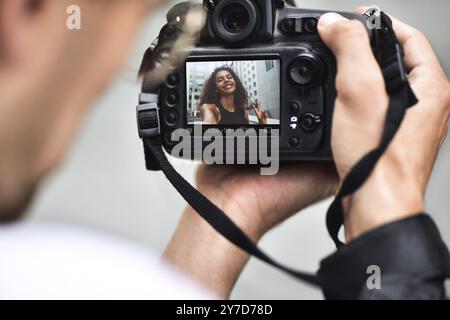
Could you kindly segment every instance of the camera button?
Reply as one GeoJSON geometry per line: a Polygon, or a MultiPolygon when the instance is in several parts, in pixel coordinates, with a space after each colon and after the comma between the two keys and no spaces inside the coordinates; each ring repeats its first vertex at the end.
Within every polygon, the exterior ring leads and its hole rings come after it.
{"type": "Polygon", "coordinates": [[[295,101],[293,101],[289,106],[289,110],[293,113],[298,113],[300,109],[301,106],[299,102],[295,101]]]}
{"type": "Polygon", "coordinates": [[[297,147],[300,143],[300,141],[298,137],[297,136],[293,136],[289,138],[289,145],[292,147],[297,147]]]}
{"type": "Polygon", "coordinates": [[[288,18],[281,21],[280,26],[281,31],[285,34],[289,35],[294,33],[296,24],[295,19],[291,18],[288,18]]]}
{"type": "Polygon", "coordinates": [[[168,94],[166,98],[166,101],[168,105],[173,106],[175,105],[178,99],[178,94],[174,92],[173,92],[169,94],[168,94]]]}
{"type": "Polygon", "coordinates": [[[304,28],[305,32],[310,33],[317,33],[317,28],[318,22],[317,18],[306,18],[304,22],[304,28]]]}
{"type": "Polygon", "coordinates": [[[167,113],[166,118],[166,122],[170,125],[174,125],[178,119],[178,114],[173,111],[171,111],[167,113]]]}
{"type": "Polygon", "coordinates": [[[307,133],[310,133],[316,130],[318,126],[322,123],[322,117],[311,113],[305,113],[301,118],[300,122],[300,126],[303,131],[307,133]]]}
{"type": "Polygon", "coordinates": [[[167,84],[170,86],[176,86],[174,85],[178,84],[179,80],[179,75],[175,73],[171,74],[167,77],[167,84]]]}
{"type": "Polygon", "coordinates": [[[304,52],[295,58],[290,64],[288,68],[288,74],[291,81],[293,85],[300,87],[312,87],[320,84],[324,75],[324,70],[321,59],[313,52],[304,52]]]}

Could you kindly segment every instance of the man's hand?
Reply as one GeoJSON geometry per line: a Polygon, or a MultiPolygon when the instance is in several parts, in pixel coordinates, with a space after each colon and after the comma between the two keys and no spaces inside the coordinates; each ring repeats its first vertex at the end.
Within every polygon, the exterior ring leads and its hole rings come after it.
{"type": "MultiPolygon", "coordinates": [[[[277,175],[273,176],[260,176],[258,168],[201,165],[197,173],[197,185],[199,190],[222,210],[256,242],[269,230],[302,209],[310,205],[334,194],[338,181],[334,166],[330,164],[319,164],[305,163],[303,164],[288,164],[281,167],[277,175]]],[[[248,255],[230,243],[209,226],[192,208],[188,207],[185,211],[175,233],[164,254],[165,260],[173,264],[208,287],[220,297],[228,297],[240,273],[248,260],[248,255]]]]}
{"type": "Polygon", "coordinates": [[[289,217],[310,205],[326,198],[334,194],[338,181],[334,166],[330,164],[321,164],[305,163],[303,164],[288,164],[282,165],[277,175],[265,176],[260,175],[259,168],[220,166],[212,166],[200,165],[197,174],[197,182],[198,190],[208,197],[221,208],[256,241],[272,228],[289,217]]]}
{"type": "MultiPolygon", "coordinates": [[[[350,240],[376,227],[423,211],[425,190],[440,147],[445,138],[450,110],[450,85],[426,37],[416,30],[394,18],[394,28],[405,52],[405,60],[411,85],[419,101],[417,105],[409,109],[399,131],[367,181],[356,193],[346,199],[344,223],[346,231],[346,239],[350,240]]],[[[333,121],[332,143],[333,153],[340,178],[344,178],[355,163],[367,153],[378,146],[380,142],[389,101],[381,71],[371,51],[368,35],[362,23],[358,21],[350,21],[335,13],[328,13],[319,20],[318,30],[323,40],[334,53],[337,59],[338,69],[336,84],[338,95],[335,105],[333,121]]],[[[364,12],[366,8],[360,8],[358,13],[364,12]]]]}

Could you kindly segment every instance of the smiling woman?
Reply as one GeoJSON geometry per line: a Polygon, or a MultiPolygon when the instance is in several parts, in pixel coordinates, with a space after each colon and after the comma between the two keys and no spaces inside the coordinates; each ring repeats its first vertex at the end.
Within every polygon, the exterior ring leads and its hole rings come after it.
{"type": "Polygon", "coordinates": [[[248,105],[248,94],[236,72],[231,67],[225,66],[221,66],[214,70],[206,81],[200,98],[199,107],[203,120],[206,124],[238,125],[249,124],[248,115],[244,108],[248,105]]]}
{"type": "Polygon", "coordinates": [[[253,110],[259,124],[267,124],[267,114],[261,107],[257,99],[253,102],[250,101],[250,96],[238,75],[233,68],[226,65],[224,65],[215,69],[206,81],[203,87],[198,106],[202,119],[203,123],[214,125],[246,125],[250,124],[248,110],[253,110]]]}
{"type": "Polygon", "coordinates": [[[242,127],[258,125],[280,125],[280,61],[275,59],[245,60],[241,58],[231,60],[213,59],[206,61],[193,59],[186,62],[186,119],[188,125],[197,124],[218,125],[222,127],[242,127]]]}

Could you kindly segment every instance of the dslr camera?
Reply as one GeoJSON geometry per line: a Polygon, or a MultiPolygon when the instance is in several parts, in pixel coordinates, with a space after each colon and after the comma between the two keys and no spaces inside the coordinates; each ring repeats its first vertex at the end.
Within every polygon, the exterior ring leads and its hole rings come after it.
{"type": "MultiPolygon", "coordinates": [[[[316,161],[332,159],[330,142],[333,107],[336,96],[335,83],[336,63],[332,53],[321,40],[317,31],[318,18],[327,11],[307,10],[293,7],[280,0],[205,0],[201,5],[206,9],[206,22],[194,48],[190,48],[184,63],[174,68],[163,84],[159,85],[158,114],[163,147],[170,153],[178,141],[172,134],[178,129],[184,129],[191,134],[191,143],[203,150],[217,138],[203,139],[206,131],[212,129],[224,138],[227,132],[245,132],[244,136],[250,141],[255,138],[266,140],[264,145],[273,145],[275,136],[279,161],[316,161]],[[201,125],[201,130],[195,130],[196,125],[201,125]]],[[[183,16],[192,3],[182,3],[175,6],[167,15],[168,23],[161,31],[159,38],[160,44],[175,37],[177,26],[184,20],[183,16]]],[[[223,144],[224,158],[231,154],[233,158],[241,150],[248,156],[250,147],[248,141],[244,144],[223,144]]],[[[357,14],[341,12],[347,18],[360,20],[365,24],[366,18],[357,14]]],[[[201,159],[201,153],[193,152],[179,157],[201,159]]],[[[164,57],[164,49],[151,54],[164,57]]],[[[370,36],[371,30],[367,28],[370,36]]]]}

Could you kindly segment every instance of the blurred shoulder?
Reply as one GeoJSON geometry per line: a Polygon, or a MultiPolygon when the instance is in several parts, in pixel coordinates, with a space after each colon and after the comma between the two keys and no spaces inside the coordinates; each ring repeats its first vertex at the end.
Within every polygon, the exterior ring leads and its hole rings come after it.
{"type": "Polygon", "coordinates": [[[52,223],[22,223],[0,227],[0,284],[0,298],[41,299],[205,299],[213,297],[207,291],[172,268],[160,262],[160,258],[148,248],[130,241],[96,231],[68,225],[52,223]]]}

